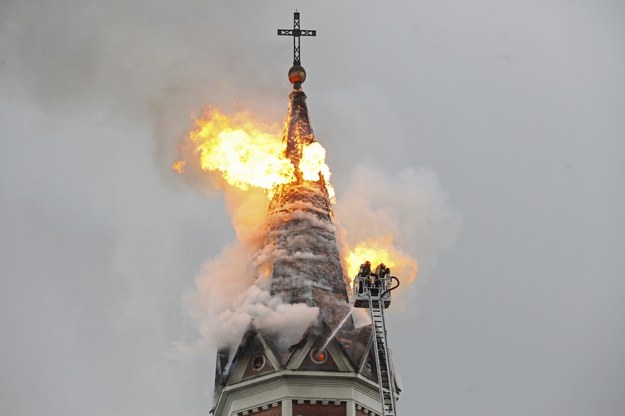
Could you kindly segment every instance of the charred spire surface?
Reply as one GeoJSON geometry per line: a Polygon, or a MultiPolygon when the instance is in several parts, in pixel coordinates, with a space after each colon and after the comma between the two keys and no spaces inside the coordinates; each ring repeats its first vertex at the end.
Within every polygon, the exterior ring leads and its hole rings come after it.
{"type": "Polygon", "coordinates": [[[289,97],[289,107],[286,119],[283,140],[286,144],[286,148],[285,153],[287,158],[289,158],[294,166],[297,178],[301,181],[301,172],[299,166],[304,146],[308,145],[315,141],[314,134],[311,125],[306,102],[306,95],[300,88],[294,87],[289,97]]]}
{"type": "MultiPolygon", "coordinates": [[[[291,346],[288,352],[279,352],[288,356],[299,349],[311,337],[317,338],[323,345],[334,331],[336,342],[357,368],[369,341],[371,330],[369,326],[356,328],[350,315],[351,307],[347,291],[349,286],[348,280],[342,268],[332,208],[324,176],[320,173],[317,181],[304,180],[297,174],[297,181],[279,186],[269,205],[265,251],[272,263],[270,289],[272,296],[279,296],[285,303],[303,303],[319,309],[319,321],[312,326],[300,344],[291,346]]],[[[297,169],[304,148],[315,141],[305,100],[306,96],[299,86],[294,86],[290,99],[283,138],[287,155],[297,169]]]]}
{"type": "Polygon", "coordinates": [[[332,327],[344,316],[348,308],[347,284],[342,270],[336,237],[336,227],[333,222],[330,203],[322,181],[303,181],[283,186],[273,199],[269,211],[267,242],[274,254],[273,270],[271,286],[271,294],[281,296],[287,303],[305,303],[319,308],[321,318],[332,327]]]}

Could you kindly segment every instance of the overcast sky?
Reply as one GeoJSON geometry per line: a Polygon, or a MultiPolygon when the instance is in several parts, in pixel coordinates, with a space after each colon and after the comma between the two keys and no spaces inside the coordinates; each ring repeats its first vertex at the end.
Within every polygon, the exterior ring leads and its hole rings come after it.
{"type": "Polygon", "coordinates": [[[625,412],[625,37],[624,1],[592,0],[547,1],[437,0],[393,2],[331,1],[34,1],[0,0],[0,413],[4,415],[206,415],[212,404],[213,351],[202,357],[175,357],[173,344],[197,340],[199,333],[182,306],[202,263],[235,239],[220,196],[187,184],[169,169],[180,137],[191,127],[190,114],[211,103],[228,111],[249,110],[268,122],[282,122],[290,89],[286,74],[292,59],[291,41],[276,36],[276,28],[290,28],[294,7],[302,12],[302,28],[318,30],[318,37],[302,39],[302,61],[309,75],[304,87],[316,137],[326,148],[339,198],[355,166],[364,163],[380,164],[391,176],[406,167],[433,169],[464,225],[457,243],[423,271],[388,319],[390,340],[405,389],[397,409],[401,415],[462,416],[622,416],[625,412]]]}

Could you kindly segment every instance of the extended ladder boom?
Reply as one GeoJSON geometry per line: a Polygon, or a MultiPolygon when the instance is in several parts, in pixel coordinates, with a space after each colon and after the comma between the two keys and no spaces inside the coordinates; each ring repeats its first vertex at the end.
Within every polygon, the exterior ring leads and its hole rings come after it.
{"type": "Polygon", "coordinates": [[[373,341],[374,345],[376,365],[378,369],[378,380],[383,416],[396,416],[396,410],[395,383],[389,355],[384,314],[384,302],[380,300],[380,296],[375,296],[369,291],[368,293],[370,314],[372,322],[373,341]]]}
{"type": "Polygon", "coordinates": [[[396,387],[387,339],[386,327],[384,315],[384,309],[390,305],[391,301],[390,292],[399,286],[399,280],[390,274],[390,269],[382,263],[372,273],[370,261],[367,261],[360,266],[360,270],[354,281],[353,291],[354,297],[354,307],[369,308],[372,325],[372,335],[375,360],[377,370],[382,416],[396,416],[396,387]],[[397,285],[391,285],[393,280],[397,285]]]}

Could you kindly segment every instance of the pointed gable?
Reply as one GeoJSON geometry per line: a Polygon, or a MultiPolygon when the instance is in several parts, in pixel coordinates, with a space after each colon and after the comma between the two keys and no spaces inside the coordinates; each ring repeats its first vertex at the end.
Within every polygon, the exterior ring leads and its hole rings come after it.
{"type": "Polygon", "coordinates": [[[377,383],[378,382],[377,375],[378,369],[376,363],[375,357],[373,353],[373,342],[369,342],[366,348],[366,352],[364,356],[359,369],[359,373],[370,380],[377,383]]]}
{"type": "Polygon", "coordinates": [[[233,359],[224,385],[231,385],[250,379],[281,370],[282,367],[274,352],[264,339],[263,335],[252,326],[250,326],[243,339],[233,359]]]}

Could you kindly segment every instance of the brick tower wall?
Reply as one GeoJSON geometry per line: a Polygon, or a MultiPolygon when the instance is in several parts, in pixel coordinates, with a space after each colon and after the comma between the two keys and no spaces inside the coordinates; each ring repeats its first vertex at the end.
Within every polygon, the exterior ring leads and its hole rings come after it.
{"type": "Polygon", "coordinates": [[[322,401],[311,401],[307,400],[303,401],[298,401],[294,400],[292,405],[293,409],[293,416],[346,416],[346,402],[322,401]]]}

